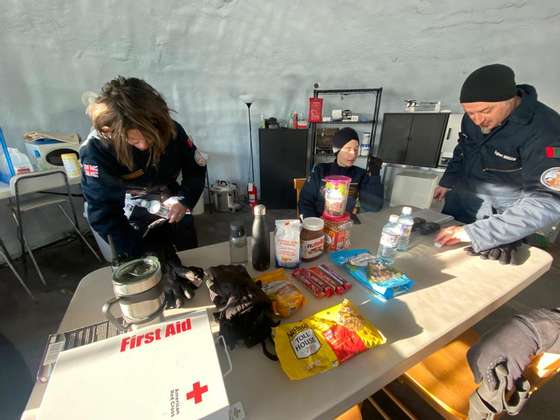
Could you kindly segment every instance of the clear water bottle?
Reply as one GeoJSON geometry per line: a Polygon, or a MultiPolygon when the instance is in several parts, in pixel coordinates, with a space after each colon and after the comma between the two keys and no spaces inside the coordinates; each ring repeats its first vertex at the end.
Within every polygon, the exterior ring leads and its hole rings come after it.
{"type": "Polygon", "coordinates": [[[232,264],[242,264],[247,262],[248,258],[247,239],[245,234],[245,230],[243,224],[239,222],[234,222],[230,224],[230,238],[229,242],[230,252],[230,260],[232,264]]]}
{"type": "Polygon", "coordinates": [[[150,214],[157,215],[168,220],[169,216],[169,209],[158,200],[140,200],[139,206],[146,208],[150,214]]]}
{"type": "Polygon", "coordinates": [[[379,246],[377,256],[382,262],[388,265],[393,265],[395,255],[396,254],[400,236],[400,230],[398,222],[399,216],[394,214],[390,216],[389,221],[383,228],[379,246]]]}
{"type": "Polygon", "coordinates": [[[254,206],[254,219],[252,227],[252,236],[253,240],[252,247],[252,264],[254,269],[260,271],[267,270],[270,266],[270,241],[266,221],[266,208],[263,204],[254,206]]]}
{"type": "Polygon", "coordinates": [[[403,207],[401,215],[398,220],[399,227],[401,232],[399,241],[397,249],[399,251],[407,251],[409,247],[409,243],[413,225],[414,221],[411,215],[412,211],[411,207],[403,207]]]}

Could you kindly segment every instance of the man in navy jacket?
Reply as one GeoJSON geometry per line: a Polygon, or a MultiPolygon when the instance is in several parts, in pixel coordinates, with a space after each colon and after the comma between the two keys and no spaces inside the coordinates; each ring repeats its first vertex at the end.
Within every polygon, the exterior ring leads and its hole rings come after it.
{"type": "Polygon", "coordinates": [[[471,242],[472,250],[480,252],[517,241],[537,231],[560,221],[560,114],[538,101],[535,88],[528,85],[515,85],[513,70],[504,65],[494,64],[477,69],[467,78],[462,87],[460,101],[465,111],[458,145],[435,194],[436,199],[446,199],[443,211],[468,224],[463,227],[455,226],[445,229],[435,238],[442,245],[451,245],[462,242],[471,242]]]}

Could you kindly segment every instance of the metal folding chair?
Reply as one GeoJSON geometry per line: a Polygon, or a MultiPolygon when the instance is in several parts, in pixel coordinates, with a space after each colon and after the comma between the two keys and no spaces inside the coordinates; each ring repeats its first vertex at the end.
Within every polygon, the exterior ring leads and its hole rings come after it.
{"type": "Polygon", "coordinates": [[[33,301],[35,298],[30,290],[22,278],[16,270],[13,264],[13,262],[7,249],[4,243],[0,237],[0,255],[4,260],[7,265],[11,270],[26,292],[30,296],[33,301]]]}
{"type": "Polygon", "coordinates": [[[29,255],[42,283],[46,285],[44,277],[35,259],[24,233],[23,217],[23,213],[39,208],[51,205],[56,205],[68,221],[72,227],[96,258],[101,261],[101,259],[79,230],[77,215],[71,197],[72,197],[66,173],[62,170],[52,170],[20,175],[16,175],[10,179],[10,186],[11,192],[14,198],[10,200],[10,207],[12,211],[12,215],[16,223],[18,231],[18,238],[20,242],[22,258],[25,258],[26,250],[29,255]],[[33,193],[60,187],[65,187],[65,193],[61,195],[46,195],[38,197],[26,198],[21,199],[24,194],[33,193]],[[68,202],[72,212],[72,219],[68,214],[62,204],[68,202]]]}

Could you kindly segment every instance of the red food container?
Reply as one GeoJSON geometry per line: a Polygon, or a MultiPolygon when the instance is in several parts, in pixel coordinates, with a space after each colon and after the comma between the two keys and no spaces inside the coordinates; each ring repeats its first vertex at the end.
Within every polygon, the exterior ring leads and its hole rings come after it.
{"type": "Polygon", "coordinates": [[[340,216],[334,216],[324,212],[322,217],[325,222],[324,230],[325,236],[325,251],[332,251],[350,248],[350,229],[352,225],[350,218],[350,214],[347,212],[340,216]]]}

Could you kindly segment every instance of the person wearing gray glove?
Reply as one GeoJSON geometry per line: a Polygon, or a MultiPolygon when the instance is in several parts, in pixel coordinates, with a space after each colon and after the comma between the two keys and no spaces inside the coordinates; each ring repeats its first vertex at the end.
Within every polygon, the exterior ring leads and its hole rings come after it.
{"type": "Polygon", "coordinates": [[[500,364],[504,365],[507,371],[507,390],[513,390],[516,383],[522,376],[524,370],[536,354],[543,352],[560,353],[560,307],[553,310],[547,309],[540,309],[534,310],[524,315],[517,315],[506,324],[483,335],[478,343],[468,350],[467,359],[476,383],[480,383],[484,378],[492,389],[496,389],[499,381],[494,370],[500,364]]]}
{"type": "Polygon", "coordinates": [[[507,265],[519,265],[520,263],[518,253],[520,246],[521,248],[522,241],[517,241],[512,243],[503,245],[483,251],[475,252],[472,246],[465,247],[465,250],[469,255],[474,256],[480,256],[482,259],[497,260],[502,264],[507,265]]]}

